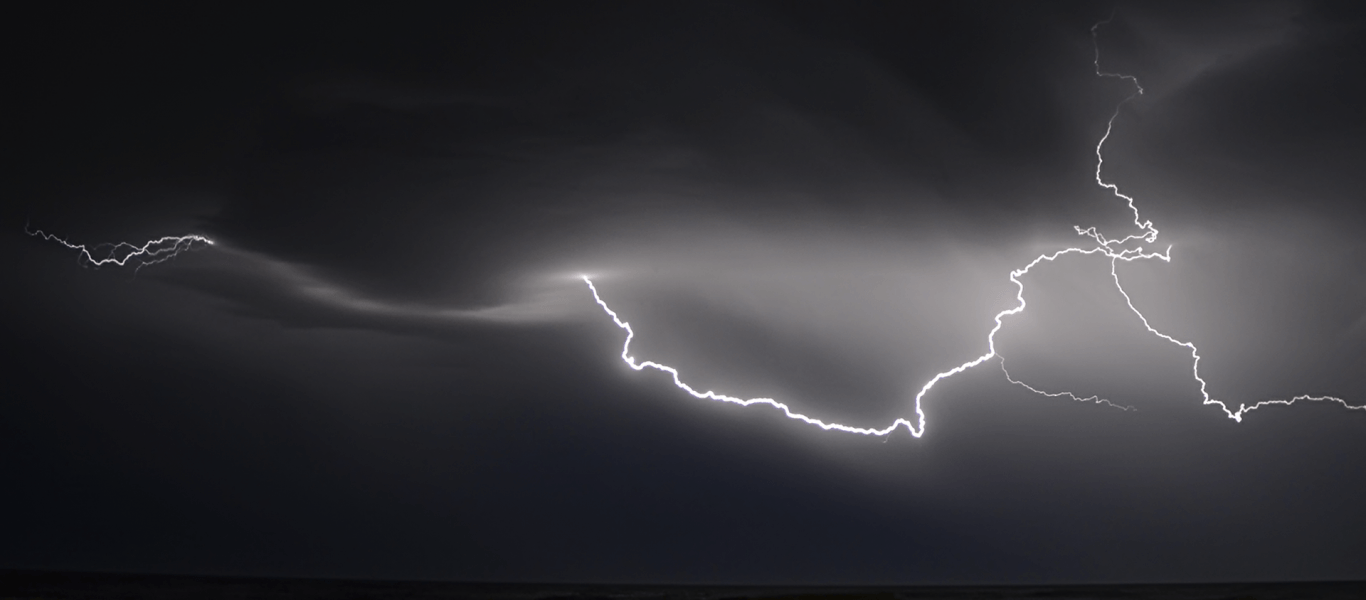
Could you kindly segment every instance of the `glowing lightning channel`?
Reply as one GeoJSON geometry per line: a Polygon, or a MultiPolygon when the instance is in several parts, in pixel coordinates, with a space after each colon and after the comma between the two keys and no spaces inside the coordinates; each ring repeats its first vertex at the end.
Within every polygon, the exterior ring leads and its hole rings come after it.
{"type": "Polygon", "coordinates": [[[1127,305],[1134,314],[1138,316],[1145,328],[1154,335],[1174,344],[1189,349],[1193,358],[1192,373],[1195,380],[1199,382],[1204,405],[1216,404],[1233,420],[1241,423],[1243,415],[1262,406],[1273,405],[1292,405],[1299,401],[1324,402],[1332,402],[1337,403],[1350,410],[1366,410],[1366,405],[1353,405],[1340,398],[1329,396],[1319,396],[1301,395],[1288,399],[1276,399],[1260,401],[1250,405],[1241,402],[1236,411],[1232,410],[1222,401],[1212,398],[1207,391],[1207,382],[1199,376],[1198,365],[1201,358],[1196,347],[1193,343],[1181,341],[1152,327],[1145,316],[1134,306],[1132,300],[1120,284],[1114,261],[1111,262],[1111,274],[1116,286],[1124,297],[1127,305]]]}
{"type": "Polygon", "coordinates": [[[1129,235],[1121,239],[1109,240],[1094,227],[1083,229],[1078,226],[1073,226],[1078,234],[1090,237],[1106,248],[1113,250],[1113,245],[1121,245],[1130,241],[1140,239],[1148,243],[1154,243],[1159,232],[1150,221],[1142,221],[1134,199],[1120,191],[1116,184],[1105,182],[1101,176],[1104,162],[1102,148],[1112,133],[1114,124],[1124,105],[1145,92],[1135,76],[1101,71],[1098,38],[1098,28],[1111,22],[1114,17],[1113,13],[1109,18],[1093,25],[1090,31],[1093,43],[1093,63],[1096,75],[1103,78],[1117,78],[1132,83],[1135,91],[1119,102],[1107,122],[1106,129],[1095,149],[1096,158],[1095,181],[1100,187],[1110,190],[1116,197],[1125,200],[1134,217],[1134,223],[1142,233],[1129,235]]]}
{"type": "Polygon", "coordinates": [[[1050,262],[1069,254],[1102,255],[1110,259],[1112,278],[1130,310],[1138,317],[1149,332],[1167,341],[1190,350],[1193,358],[1192,374],[1199,383],[1204,404],[1218,404],[1231,419],[1240,422],[1247,412],[1268,405],[1290,405],[1300,401],[1334,402],[1352,410],[1366,410],[1366,406],[1352,405],[1338,397],[1300,395],[1287,400],[1279,399],[1261,401],[1251,405],[1241,404],[1233,411],[1223,402],[1212,398],[1206,390],[1207,384],[1198,374],[1199,353],[1194,344],[1181,341],[1154,328],[1136,307],[1120,283],[1117,271],[1118,262],[1155,259],[1170,263],[1170,246],[1163,252],[1145,252],[1141,246],[1131,249],[1119,249],[1135,239],[1154,244],[1159,233],[1150,220],[1142,220],[1134,198],[1121,192],[1117,184],[1107,182],[1101,177],[1104,163],[1103,146],[1113,132],[1114,124],[1125,104],[1145,92],[1135,76],[1103,71],[1100,66],[1098,29],[1114,20],[1112,16],[1093,25],[1090,31],[1093,43],[1095,72],[1098,77],[1115,78],[1132,83],[1135,91],[1117,104],[1095,149],[1096,159],[1095,182],[1127,204],[1134,217],[1133,222],[1140,232],[1115,239],[1108,238],[1095,227],[1074,226],[1076,233],[1094,240],[1098,245],[1092,248],[1072,247],[1039,256],[1022,268],[1011,272],[1008,279],[1017,286],[1017,306],[998,312],[987,338],[988,352],[949,370],[938,374],[922,386],[914,398],[916,423],[900,417],[884,428],[858,427],[824,421],[795,412],[787,405],[771,398],[743,399],[711,391],[701,392],[682,381],[678,369],[652,361],[637,362],[629,353],[634,333],[629,323],[623,320],[602,299],[590,277],[582,276],[597,304],[627,333],[620,357],[634,370],[655,369],[669,374],[676,386],[697,398],[748,406],[762,404],[780,410],[786,417],[829,430],[875,436],[887,436],[903,424],[916,439],[924,435],[926,419],[922,407],[923,397],[940,381],[961,373],[993,358],[1000,358],[1002,370],[1009,382],[1048,397],[1068,397],[1074,400],[1102,404],[1128,411],[1133,409],[1096,396],[1080,397],[1070,392],[1050,392],[1033,387],[1011,377],[995,347],[995,336],[1002,327],[1004,318],[1022,313],[1025,308],[1024,286],[1020,278],[1041,262],[1050,262]]]}
{"type": "Polygon", "coordinates": [[[99,244],[90,248],[83,244],[73,244],[63,238],[35,229],[30,230],[26,224],[25,231],[28,235],[59,243],[70,249],[79,251],[78,261],[98,267],[112,264],[120,267],[125,266],[131,261],[136,262],[135,273],[143,267],[164,262],[173,258],[183,252],[196,249],[194,244],[215,245],[212,240],[203,236],[193,234],[182,236],[167,236],[149,241],[140,246],[125,242],[99,244]]]}
{"type": "MultiPolygon", "coordinates": [[[[1134,199],[1120,191],[1116,184],[1105,182],[1101,174],[1104,160],[1102,150],[1113,129],[1113,124],[1124,104],[1145,92],[1136,76],[1101,71],[1099,59],[1098,29],[1113,20],[1113,15],[1091,27],[1094,55],[1094,68],[1097,76],[1117,78],[1131,82],[1136,90],[1119,103],[1107,123],[1106,130],[1096,148],[1097,165],[1095,173],[1095,180],[1097,184],[1111,191],[1115,196],[1125,200],[1134,215],[1134,223],[1141,230],[1142,234],[1133,234],[1117,240],[1108,240],[1094,227],[1084,229],[1074,225],[1077,233],[1091,237],[1107,249],[1107,254],[1111,259],[1111,276],[1129,308],[1141,321],[1145,329],[1156,336],[1176,345],[1189,349],[1192,356],[1192,376],[1199,383],[1204,405],[1217,404],[1227,416],[1237,422],[1248,412],[1267,405],[1292,405],[1298,401],[1329,402],[1337,403],[1350,410],[1366,410],[1366,405],[1353,405],[1340,398],[1329,396],[1298,395],[1288,400],[1280,399],[1260,401],[1250,405],[1241,402],[1237,410],[1230,410],[1227,404],[1211,397],[1207,390],[1207,382],[1199,376],[1198,365],[1201,358],[1194,343],[1181,341],[1152,327],[1147,318],[1136,308],[1127,292],[1121,285],[1117,271],[1117,261],[1125,259],[1119,254],[1113,253],[1113,247],[1138,238],[1152,244],[1157,239],[1158,231],[1150,221],[1142,221],[1134,199]]],[[[1170,262],[1170,246],[1166,254],[1154,256],[1170,262]]]]}
{"type": "MultiPolygon", "coordinates": [[[[865,435],[884,436],[889,434],[901,425],[905,425],[914,437],[918,437],[923,433],[924,416],[917,406],[920,429],[916,429],[912,423],[903,418],[899,418],[886,428],[880,429],[855,427],[836,423],[830,423],[795,412],[788,406],[771,398],[758,398],[744,399],[717,393],[713,391],[700,392],[682,381],[677,369],[653,361],[637,362],[628,352],[634,333],[629,323],[621,319],[600,297],[596,287],[588,276],[582,276],[583,280],[587,285],[598,305],[612,318],[616,325],[627,332],[621,355],[623,361],[632,368],[638,371],[649,368],[669,373],[672,377],[676,386],[697,398],[731,403],[746,406],[757,404],[764,404],[780,410],[789,418],[801,421],[819,427],[824,430],[834,430],[865,435]]],[[[933,386],[932,381],[925,389],[933,386]]]]}
{"type": "Polygon", "coordinates": [[[1137,411],[1133,406],[1116,404],[1107,399],[1101,398],[1097,395],[1093,395],[1088,397],[1080,397],[1071,392],[1049,392],[1035,388],[1021,381],[1014,379],[1006,368],[1004,357],[1000,357],[1000,362],[1002,370],[1005,375],[1007,380],[1011,383],[1043,396],[1055,398],[1062,397],[1067,397],[1079,402],[1089,402],[1107,405],[1125,411],[1137,411]]]}

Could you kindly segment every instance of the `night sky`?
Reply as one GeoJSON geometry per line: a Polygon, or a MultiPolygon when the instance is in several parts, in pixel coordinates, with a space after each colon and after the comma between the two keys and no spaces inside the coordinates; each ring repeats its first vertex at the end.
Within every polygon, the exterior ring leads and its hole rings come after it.
{"type": "Polygon", "coordinates": [[[577,276],[591,275],[604,300],[636,329],[633,356],[677,366],[691,385],[742,397],[773,397],[814,418],[878,429],[914,413],[913,396],[929,378],[985,353],[993,315],[1017,304],[1009,274],[1043,253],[1090,244],[1072,228],[1096,226],[1114,238],[1137,232],[1125,204],[1095,183],[1096,144],[1131,84],[1096,75],[1090,26],[1115,14],[1098,33],[1101,69],[1136,76],[1147,92],[1121,107],[1105,149],[1104,177],[1134,198],[1172,258],[1119,264],[1124,288],[1156,329],[1197,345],[1209,394],[1234,405],[1307,394],[1366,401],[1366,13],[1353,3],[647,3],[464,4],[421,10],[376,4],[299,9],[49,5],[12,14],[3,210],[5,385],[0,410],[0,568],[485,581],[832,584],[1366,579],[1366,413],[1326,402],[1263,407],[1237,422],[1202,402],[1189,351],[1150,334],[1123,302],[1104,256],[1066,256],[1022,276],[1029,309],[1006,320],[995,342],[1013,377],[1041,389],[1099,396],[1137,411],[1034,394],[1007,381],[998,357],[940,383],[924,397],[925,435],[864,436],[818,430],[764,406],[743,407],[691,398],[660,372],[630,370],[620,358],[624,337],[577,276]],[[84,265],[75,251],[25,234],[26,225],[86,245],[200,233],[216,243],[142,270],[84,265]]]}

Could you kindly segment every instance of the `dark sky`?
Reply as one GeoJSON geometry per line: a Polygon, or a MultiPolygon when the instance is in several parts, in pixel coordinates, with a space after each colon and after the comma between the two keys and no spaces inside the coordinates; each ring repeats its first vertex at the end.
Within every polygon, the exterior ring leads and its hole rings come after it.
{"type": "MultiPolygon", "coordinates": [[[[694,400],[657,371],[634,372],[619,360],[623,336],[575,276],[592,274],[605,300],[635,327],[634,356],[678,366],[693,385],[742,397],[772,396],[815,418],[874,428],[914,414],[913,394],[932,376],[985,353],[993,315],[1016,304],[1010,273],[1040,254],[1087,243],[1073,225],[1134,234],[1126,206],[1094,182],[1096,144],[1129,84],[1095,75],[1090,27],[1116,9],[1111,3],[652,3],[450,4],[434,11],[371,5],[284,9],[55,5],[12,15],[3,222],[5,389],[0,405],[0,567],[303,576],[593,582],[875,583],[1366,579],[1366,413],[1323,402],[1261,408],[1238,423],[1202,401],[1188,351],[1150,334],[1123,302],[1103,256],[1067,256],[1025,275],[1027,311],[1006,321],[995,341],[1013,376],[1039,388],[1102,396],[1137,412],[1036,395],[1007,381],[997,358],[938,384],[924,399],[925,435],[862,436],[821,431],[770,410],[694,400]],[[217,244],[141,270],[83,266],[72,250],[25,235],[25,223],[84,245],[198,233],[217,244]]],[[[1173,259],[1119,265],[1124,287],[1155,328],[1198,345],[1209,393],[1234,405],[1310,393],[1366,403],[1366,15],[1350,2],[1121,3],[1099,36],[1102,68],[1137,76],[1148,92],[1121,108],[1105,151],[1105,177],[1133,196],[1173,259]]]]}

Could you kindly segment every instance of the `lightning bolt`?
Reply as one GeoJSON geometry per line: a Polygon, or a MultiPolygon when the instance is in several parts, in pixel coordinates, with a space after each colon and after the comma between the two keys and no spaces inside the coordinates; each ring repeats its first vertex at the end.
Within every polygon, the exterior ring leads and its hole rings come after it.
{"type": "MultiPolygon", "coordinates": [[[[918,401],[916,406],[919,428],[904,418],[898,418],[890,425],[882,429],[856,427],[835,423],[830,423],[795,412],[787,405],[770,398],[757,398],[745,399],[709,391],[701,392],[681,380],[678,370],[672,367],[651,361],[637,362],[630,354],[630,344],[634,337],[634,332],[629,322],[623,321],[601,298],[595,285],[589,277],[582,275],[582,280],[586,283],[596,302],[612,319],[616,324],[627,333],[621,356],[624,362],[632,368],[638,371],[648,368],[664,372],[671,375],[676,386],[697,398],[724,402],[747,406],[759,404],[770,406],[783,412],[788,418],[798,420],[825,430],[834,430],[865,435],[885,436],[901,426],[906,426],[913,436],[918,437],[924,432],[924,414],[920,411],[918,401]]],[[[921,394],[933,386],[933,381],[926,385],[921,394]]],[[[949,376],[942,373],[940,377],[949,376]]]]}
{"type": "Polygon", "coordinates": [[[144,267],[164,262],[173,258],[183,252],[197,249],[196,244],[211,246],[215,243],[209,238],[194,234],[179,236],[167,236],[148,241],[139,246],[128,242],[106,243],[88,247],[83,244],[73,244],[66,239],[35,229],[30,229],[26,223],[25,231],[28,235],[56,242],[70,249],[79,251],[78,262],[96,267],[111,265],[122,267],[133,261],[135,265],[135,273],[144,267]]]}
{"type": "Polygon", "coordinates": [[[677,387],[697,398],[746,406],[765,405],[780,411],[788,418],[829,430],[873,436],[887,436],[903,425],[917,439],[925,433],[926,418],[922,406],[923,397],[939,382],[997,357],[1009,383],[1046,397],[1067,397],[1076,401],[1102,404],[1128,411],[1133,409],[1096,396],[1080,397],[1071,392],[1050,392],[1036,388],[1011,376],[995,346],[995,336],[1004,325],[1004,318],[1022,313],[1027,305],[1024,296],[1024,285],[1020,279],[1038,264],[1071,254],[1104,256],[1109,259],[1111,276],[1128,307],[1139,319],[1148,332],[1171,343],[1188,349],[1192,357],[1192,376],[1198,382],[1204,405],[1217,404],[1229,418],[1239,423],[1246,413],[1266,405],[1291,405],[1301,401],[1337,403],[1350,410],[1366,410],[1366,405],[1353,405],[1338,397],[1301,395],[1288,399],[1263,400],[1250,405],[1241,403],[1236,410],[1209,395],[1206,382],[1199,374],[1200,355],[1194,343],[1179,340],[1154,328],[1138,309],[1120,282],[1117,267],[1119,263],[1154,259],[1171,262],[1171,246],[1162,252],[1144,251],[1142,247],[1122,249],[1129,242],[1155,243],[1159,233],[1151,221],[1142,219],[1134,198],[1121,192],[1118,185],[1104,180],[1102,174],[1104,163],[1103,147],[1113,132],[1115,122],[1125,105],[1145,92],[1136,76],[1102,71],[1097,31],[1114,20],[1113,12],[1110,17],[1093,25],[1090,30],[1094,52],[1093,65],[1097,77],[1117,79],[1131,83],[1135,90],[1117,104],[1095,149],[1096,160],[1095,183],[1127,204],[1138,232],[1119,238],[1108,238],[1096,227],[1073,226],[1077,234],[1095,240],[1096,246],[1090,248],[1072,247],[1040,255],[1025,266],[1010,273],[1009,279],[1017,288],[1017,305],[996,314],[993,327],[987,337],[987,353],[933,376],[914,396],[915,421],[900,417],[884,428],[860,427],[825,421],[793,411],[788,405],[771,398],[744,399],[711,391],[699,391],[683,381],[677,368],[652,361],[638,362],[630,353],[630,343],[635,338],[632,327],[604,302],[590,277],[582,276],[594,300],[626,335],[621,354],[622,360],[634,370],[652,369],[668,373],[677,387]]]}
{"type": "MultiPolygon", "coordinates": [[[[886,436],[903,426],[917,439],[925,433],[926,420],[921,402],[937,383],[996,358],[1008,382],[1047,397],[1066,397],[1079,402],[1089,402],[1126,410],[1134,409],[1097,396],[1082,397],[1068,391],[1052,392],[1036,388],[1011,376],[995,345],[995,337],[1004,325],[1005,318],[1022,313],[1027,306],[1022,279],[1036,265],[1068,255],[1102,256],[1109,259],[1111,277],[1128,307],[1151,334],[1190,351],[1192,359],[1192,376],[1198,382],[1204,405],[1218,405],[1228,417],[1239,423],[1247,412],[1269,405],[1292,405],[1300,401],[1337,403],[1350,410],[1366,410],[1366,406],[1350,404],[1343,399],[1331,396],[1298,395],[1288,399],[1263,400],[1252,404],[1240,403],[1236,409],[1210,396],[1207,383],[1199,374],[1200,353],[1193,343],[1180,340],[1155,328],[1136,306],[1121,284],[1118,272],[1118,263],[1154,259],[1171,262],[1171,246],[1162,252],[1145,251],[1141,246],[1124,249],[1131,242],[1155,243],[1159,233],[1150,220],[1143,220],[1134,199],[1103,178],[1104,157],[1103,149],[1125,104],[1142,95],[1144,90],[1136,76],[1102,71],[1097,33],[1115,17],[1093,24],[1090,30],[1093,46],[1093,66],[1097,77],[1118,79],[1132,84],[1134,90],[1117,104],[1095,149],[1096,165],[1094,176],[1096,184],[1124,202],[1133,214],[1133,223],[1139,231],[1119,238],[1109,238],[1096,227],[1073,227],[1077,234],[1092,239],[1096,245],[1090,248],[1072,247],[1040,255],[1023,267],[1012,271],[1008,278],[1017,287],[1016,306],[998,312],[987,337],[986,353],[936,375],[924,384],[914,396],[915,419],[898,418],[884,428],[860,427],[825,421],[796,412],[786,404],[771,398],[744,399],[712,391],[700,391],[683,381],[678,369],[652,361],[639,362],[630,355],[630,343],[635,338],[632,327],[609,307],[590,278],[582,277],[596,302],[626,334],[621,359],[634,370],[652,369],[668,373],[677,387],[697,398],[736,404],[742,406],[765,405],[782,412],[785,417],[824,429],[874,436],[886,436]]],[[[137,245],[127,242],[100,244],[90,247],[35,229],[30,230],[26,223],[25,233],[78,251],[79,263],[96,267],[136,265],[135,272],[143,267],[164,262],[186,252],[215,244],[209,238],[195,234],[163,237],[137,245]]]]}

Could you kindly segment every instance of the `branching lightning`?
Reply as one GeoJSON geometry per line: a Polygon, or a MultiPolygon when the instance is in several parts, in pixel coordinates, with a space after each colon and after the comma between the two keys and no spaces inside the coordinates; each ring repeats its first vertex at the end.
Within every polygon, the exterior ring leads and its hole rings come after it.
{"type": "MultiPolygon", "coordinates": [[[[1155,244],[1159,233],[1150,220],[1143,220],[1134,198],[1122,192],[1116,184],[1103,179],[1104,158],[1103,149],[1124,106],[1145,92],[1136,76],[1102,71],[1097,31],[1113,20],[1112,16],[1091,26],[1094,71],[1097,77],[1118,79],[1133,85],[1133,91],[1116,105],[1095,148],[1096,164],[1094,179],[1096,184],[1124,202],[1132,213],[1137,232],[1117,238],[1106,237],[1097,227],[1073,226],[1076,233],[1095,242],[1094,247],[1071,247],[1040,255],[1024,266],[1011,272],[1008,277],[1017,289],[1015,306],[998,312],[987,336],[985,353],[938,374],[925,383],[914,396],[914,419],[899,418],[883,428],[859,427],[826,421],[796,412],[786,404],[771,398],[744,399],[712,391],[700,391],[684,382],[678,370],[673,367],[652,361],[639,362],[629,353],[634,331],[601,297],[590,277],[582,277],[596,302],[626,334],[621,359],[634,370],[652,369],[668,373],[677,387],[697,398],[730,403],[743,406],[766,405],[782,412],[785,417],[824,429],[874,436],[886,436],[903,426],[916,438],[925,433],[926,418],[922,405],[923,398],[940,382],[996,358],[1007,380],[1036,394],[1054,398],[1066,397],[1075,401],[1101,404],[1127,411],[1134,409],[1094,395],[1085,398],[1068,391],[1054,392],[1040,389],[1012,377],[995,345],[995,336],[1003,327],[1005,318],[1022,313],[1027,305],[1021,278],[1037,265],[1068,255],[1102,256],[1109,259],[1111,278],[1126,304],[1148,332],[1166,341],[1189,350],[1192,358],[1192,376],[1198,383],[1204,405],[1218,405],[1229,418],[1238,422],[1249,412],[1268,405],[1291,405],[1301,401],[1337,403],[1350,410],[1366,410],[1366,405],[1353,405],[1338,397],[1305,395],[1238,404],[1236,409],[1210,396],[1207,383],[1199,374],[1200,355],[1195,345],[1159,331],[1137,307],[1121,284],[1118,272],[1118,263],[1154,259],[1171,262],[1171,246],[1161,252],[1145,251],[1142,246],[1126,247],[1132,242],[1155,244]]],[[[136,270],[172,259],[184,252],[214,245],[214,241],[201,235],[168,236],[148,241],[140,245],[124,242],[94,245],[74,244],[63,238],[26,226],[24,231],[31,236],[55,242],[78,252],[78,261],[83,265],[124,267],[133,264],[136,270]]],[[[376,303],[352,301],[350,305],[374,310],[376,303]]]]}
{"type": "Polygon", "coordinates": [[[148,241],[139,246],[128,242],[106,243],[88,247],[83,244],[74,244],[63,238],[35,229],[29,229],[26,224],[25,232],[32,236],[59,243],[67,248],[78,251],[78,261],[83,265],[98,267],[109,265],[121,267],[126,266],[131,262],[135,265],[135,273],[143,267],[164,262],[173,258],[183,252],[197,249],[196,245],[211,246],[215,243],[208,238],[194,234],[179,236],[167,236],[148,241]]]}
{"type": "Polygon", "coordinates": [[[1104,163],[1103,148],[1124,105],[1145,92],[1135,76],[1102,71],[1097,31],[1113,19],[1113,15],[1091,27],[1095,74],[1102,78],[1114,78],[1131,83],[1135,90],[1117,104],[1095,149],[1096,160],[1095,183],[1126,203],[1133,215],[1138,232],[1112,239],[1101,233],[1097,227],[1073,226],[1077,234],[1094,240],[1097,245],[1090,248],[1072,247],[1039,256],[1025,266],[1010,273],[1009,279],[1017,288],[1017,305],[996,314],[993,327],[987,337],[987,352],[935,376],[923,385],[914,397],[915,421],[900,417],[884,428],[858,427],[825,421],[795,412],[786,404],[771,398],[743,399],[711,391],[701,392],[683,381],[677,369],[654,361],[639,362],[629,354],[634,332],[629,323],[623,320],[602,299],[590,277],[582,277],[596,302],[626,334],[621,359],[634,370],[652,369],[668,373],[676,386],[697,398],[736,404],[743,406],[766,405],[781,411],[786,417],[828,430],[876,436],[887,436],[903,425],[917,439],[925,433],[926,418],[922,406],[923,397],[939,382],[995,358],[999,360],[1008,381],[1037,394],[1049,397],[1067,397],[1077,401],[1103,404],[1124,410],[1133,409],[1096,396],[1080,397],[1070,392],[1050,392],[1033,387],[1011,376],[995,346],[995,336],[1003,326],[1003,319],[1021,313],[1026,307],[1023,284],[1019,278],[1042,262],[1051,262],[1062,256],[1071,254],[1104,256],[1110,260],[1112,280],[1129,308],[1139,319],[1147,331],[1173,344],[1189,349],[1192,356],[1192,375],[1199,385],[1204,405],[1217,404],[1229,418],[1240,423],[1246,413],[1266,405],[1290,405],[1300,401],[1334,402],[1352,410],[1366,410],[1366,405],[1353,405],[1338,397],[1301,395],[1288,399],[1263,400],[1250,405],[1241,403],[1235,411],[1224,402],[1211,397],[1207,391],[1207,383],[1199,374],[1200,355],[1194,343],[1179,340],[1154,328],[1134,304],[1120,283],[1117,268],[1118,263],[1154,259],[1171,262],[1171,246],[1161,252],[1145,252],[1141,246],[1123,250],[1129,242],[1155,243],[1159,233],[1151,221],[1142,219],[1134,198],[1121,192],[1117,184],[1106,182],[1102,175],[1104,163]]]}
{"type": "Polygon", "coordinates": [[[1002,370],[1009,382],[1013,384],[1024,388],[1030,391],[1043,396],[1055,398],[1062,397],[1067,397],[1079,402],[1089,402],[1106,405],[1126,411],[1138,410],[1131,406],[1116,404],[1108,400],[1095,395],[1087,397],[1080,397],[1070,392],[1049,392],[1041,390],[1013,378],[1005,366],[1005,361],[1004,357],[1000,357],[1000,362],[1002,370]]]}

